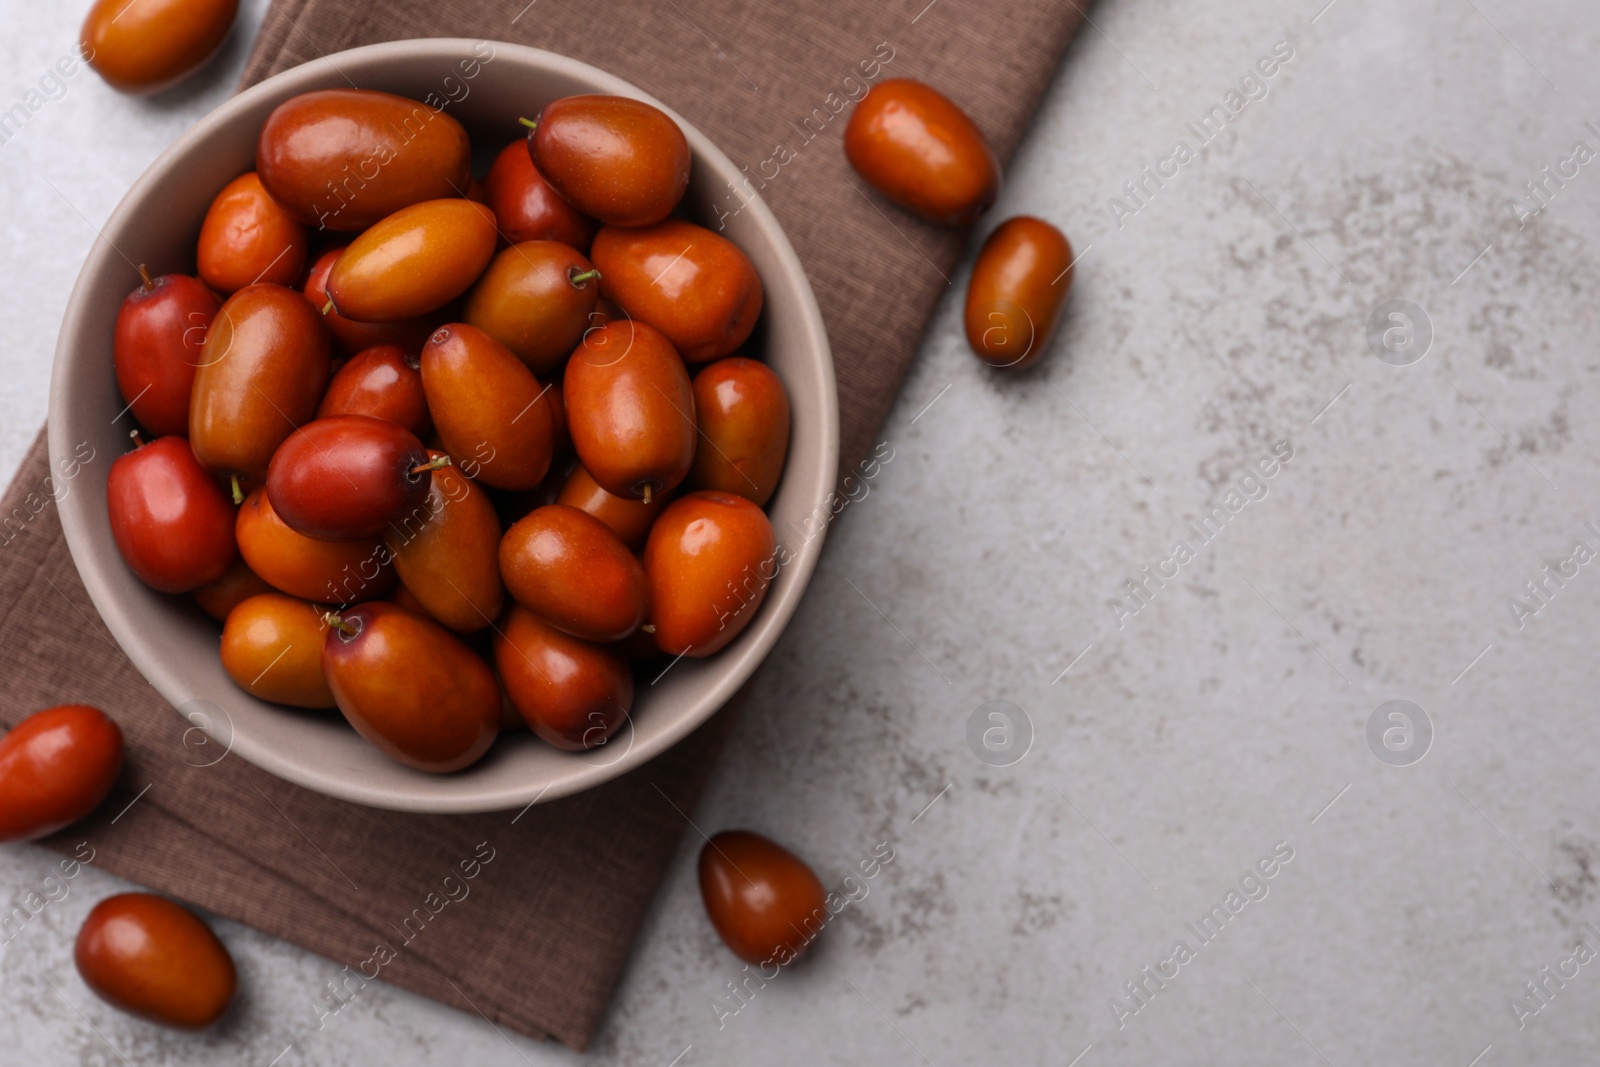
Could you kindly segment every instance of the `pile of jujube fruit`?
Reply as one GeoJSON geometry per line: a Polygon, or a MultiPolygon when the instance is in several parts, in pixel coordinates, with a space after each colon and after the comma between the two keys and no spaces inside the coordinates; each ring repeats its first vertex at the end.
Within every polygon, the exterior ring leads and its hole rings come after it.
{"type": "Polygon", "coordinates": [[[338,708],[359,733],[392,758],[425,772],[453,772],[479,760],[501,731],[525,724],[547,743],[574,752],[605,743],[630,717],[637,668],[658,671],[665,657],[711,656],[754,618],[776,569],[774,532],[764,511],[782,473],[789,440],[789,399],[776,373],[742,352],[762,310],[763,287],[751,261],[733,242],[680,216],[692,159],[683,131],[662,110],[629,98],[587,94],[552,101],[476,180],[468,132],[449,114],[397,95],[356,89],[311,92],[283,102],[262,125],[254,171],[235,178],[213,200],[200,231],[193,275],[146,273],[120,309],[113,345],[117,383],[142,431],[108,474],[109,523],[125,562],[153,590],[188,595],[222,624],[221,662],[239,687],[267,701],[304,708],[338,708]]]}

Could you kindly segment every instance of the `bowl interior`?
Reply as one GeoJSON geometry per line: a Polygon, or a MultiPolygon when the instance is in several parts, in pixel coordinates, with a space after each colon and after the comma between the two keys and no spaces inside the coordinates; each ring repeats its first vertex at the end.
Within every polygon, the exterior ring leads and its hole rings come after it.
{"type": "Polygon", "coordinates": [[[765,310],[753,343],[787,387],[792,405],[792,435],[785,475],[768,510],[780,541],[793,555],[774,580],[759,614],[735,642],[713,658],[678,660],[662,673],[639,676],[632,721],[607,744],[582,755],[558,752],[523,732],[505,736],[481,763],[454,775],[436,776],[410,770],[384,757],[354,733],[337,713],[302,712],[259,701],[232,684],[218,657],[219,627],[184,598],[149,591],[124,565],[109,533],[104,480],[112,459],[127,450],[131,421],[112,374],[111,347],[116,310],[137,282],[136,264],[148,264],[153,273],[194,271],[194,245],[209,202],[229,180],[253,168],[256,133],[272,107],[299,92],[352,85],[433,101],[462,122],[473,136],[480,158],[518,136],[517,119],[559,96],[587,92],[615,93],[649,100],[673,114],[687,134],[695,159],[686,205],[697,222],[717,228],[713,205],[742,174],[713,144],[669,108],[620,79],[581,62],[523,46],[459,38],[385,43],[344,52],[284,72],[240,94],[198,123],[154,163],[123,199],[90,253],[69,302],[56,352],[49,409],[50,461],[59,471],[92,448],[95,458],[58,504],[69,546],[95,605],[133,663],[169,702],[224,750],[312,790],[366,804],[400,810],[458,812],[499,810],[550,800],[596,785],[661,753],[709,717],[750,676],[794,612],[820,552],[837,460],[837,403],[830,355],[822,322],[803,270],[770,211],[755,198],[721,230],[752,258],[765,286],[765,310]]]}

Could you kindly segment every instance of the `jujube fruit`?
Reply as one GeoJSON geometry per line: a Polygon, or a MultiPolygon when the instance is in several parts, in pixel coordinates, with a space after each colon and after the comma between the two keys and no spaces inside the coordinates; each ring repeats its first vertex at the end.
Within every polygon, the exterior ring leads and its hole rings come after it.
{"type": "Polygon", "coordinates": [[[961,108],[928,85],[909,79],[889,79],[873,86],[852,112],[843,137],[844,152],[854,169],[879,192],[931,222],[948,225],[969,223],[996,200],[1001,184],[1001,169],[983,134],[961,108]]]}
{"type": "Polygon", "coordinates": [[[487,334],[471,325],[458,323],[441,328],[431,336],[421,353],[421,377],[435,428],[447,451],[468,476],[500,489],[523,490],[536,488],[550,467],[554,444],[554,414],[544,386],[517,357],[487,334]]]}
{"type": "Polygon", "coordinates": [[[435,464],[417,436],[396,423],[368,415],[337,415],[311,421],[290,435],[276,450],[267,473],[266,488],[274,510],[287,526],[309,537],[331,541],[353,541],[381,536],[392,521],[414,509],[427,495],[435,464]]]}
{"type": "Polygon", "coordinates": [[[628,660],[618,649],[588,642],[557,629],[520,606],[512,606],[500,624],[494,640],[495,662],[511,705],[540,739],[567,752],[592,749],[606,742],[626,721],[632,704],[634,683],[628,660]]]}
{"type": "Polygon", "coordinates": [[[723,649],[753,620],[780,567],[773,531],[765,512],[744,497],[717,491],[698,491],[680,498],[669,505],[653,526],[644,553],[644,565],[650,582],[651,616],[657,645],[668,654],[705,657],[723,649]]]}
{"type": "Polygon", "coordinates": [[[659,330],[638,321],[614,321],[588,332],[566,366],[563,384],[567,423],[578,457],[597,483],[615,495],[647,500],[672,490],[683,480],[693,460],[697,435],[693,391],[682,360],[659,330]]]}
{"type": "Polygon", "coordinates": [[[186,439],[171,435],[137,448],[113,461],[107,480],[107,506],[112,535],[125,562],[142,582],[163,593],[184,593],[223,577],[237,558],[234,530],[234,507],[217,481],[196,460],[186,439]]]}
{"type": "Polygon", "coordinates": [[[542,110],[528,140],[532,161],[547,181],[579,211],[605,223],[622,226],[648,226],[666,217],[683,197],[690,179],[691,153],[683,132],[664,111],[644,102],[620,96],[592,94],[565,97],[552,102],[542,110]]]}
{"type": "Polygon", "coordinates": [[[687,483],[692,489],[714,489],[739,494],[764,507],[772,496],[784,468],[790,434],[790,410],[786,391],[777,375],[762,363],[741,356],[712,362],[698,373],[693,382],[698,423],[702,436],[687,483]]]}
{"type": "Polygon", "coordinates": [[[207,285],[221,293],[231,293],[259,281],[293,287],[304,274],[309,243],[306,229],[267,193],[255,171],[234,178],[213,200],[202,223],[197,250],[198,275],[207,285]]]}
{"type": "Polygon", "coordinates": [[[499,570],[509,592],[520,604],[561,630],[591,641],[619,641],[643,623],[648,610],[648,584],[643,566],[609,527],[584,511],[558,504],[539,508],[512,525],[499,544],[499,570]]]}
{"type": "Polygon", "coordinates": [[[636,229],[605,226],[595,236],[591,256],[600,274],[600,291],[630,315],[660,330],[686,362],[699,363],[732,353],[749,337],[763,307],[763,288],[751,260],[736,245],[706,228],[678,219],[666,219],[652,226],[636,229]]]}
{"type": "Polygon", "coordinates": [[[257,171],[271,195],[302,223],[336,231],[360,231],[412,204],[465,194],[470,178],[471,150],[467,132],[454,117],[419,101],[379,91],[330,88],[301,94],[277,106],[262,125],[257,144],[257,171]]]}
{"type": "Polygon", "coordinates": [[[250,568],[276,589],[305,600],[326,603],[349,603],[383,596],[393,584],[394,575],[389,552],[381,538],[344,542],[316,540],[292,530],[273,510],[264,486],[251,492],[237,511],[236,534],[240,553],[250,568]]]}
{"type": "Polygon", "coordinates": [[[1066,237],[1052,224],[1036,218],[1024,216],[1007,220],[989,236],[977,258],[967,289],[964,318],[967,339],[976,356],[992,366],[1022,368],[1033,364],[1047,349],[1072,282],[1072,252],[1066,237]]]}
{"type": "Polygon", "coordinates": [[[403,588],[426,615],[460,633],[474,632],[491,625],[500,612],[504,594],[498,562],[502,526],[488,495],[453,465],[435,471],[426,499],[413,511],[394,520],[384,534],[403,588]]]}
{"type": "Polygon", "coordinates": [[[323,672],[321,652],[325,627],[324,610],[299,599],[270,591],[239,603],[226,618],[221,641],[221,658],[224,668],[236,684],[259,699],[302,708],[333,708],[335,703],[323,672]]]}
{"type": "Polygon", "coordinates": [[[432,773],[450,773],[475,763],[491,745],[499,730],[502,706],[500,688],[486,662],[439,624],[382,601],[364,604],[331,617],[323,646],[323,667],[341,712],[359,733],[387,755],[412,768],[432,773]]]}
{"type": "Polygon", "coordinates": [[[575,249],[555,241],[529,241],[510,246],[498,253],[465,297],[464,320],[495,338],[539,375],[557,369],[581,339],[590,322],[600,290],[600,279],[591,264],[575,249]]]}
{"type": "Polygon", "coordinates": [[[207,330],[221,305],[216,296],[196,278],[179,274],[165,274],[152,278],[141,268],[142,284],[130,293],[119,310],[113,337],[113,357],[118,387],[136,420],[155,436],[188,434],[191,393],[207,330]]]}
{"type": "Polygon", "coordinates": [[[230,953],[208,926],[191,911],[167,899],[147,893],[123,893],[104,899],[90,911],[77,936],[73,957],[80,976],[95,993],[116,1008],[159,1024],[182,1029],[201,1029],[219,1020],[231,1002],[237,989],[237,972],[230,953]]]}
{"type": "Polygon", "coordinates": [[[61,705],[33,713],[0,738],[0,842],[29,841],[44,837],[78,821],[99,806],[115,784],[123,762],[123,736],[118,725],[99,709],[84,705],[61,705]]]}
{"type": "Polygon", "coordinates": [[[317,410],[317,419],[338,415],[367,415],[389,420],[416,434],[424,433],[428,425],[428,414],[418,358],[399,345],[380,344],[359,351],[334,374],[317,410]]]}
{"type": "Polygon", "coordinates": [[[203,66],[222,46],[237,16],[238,0],[97,0],[85,20],[80,35],[80,49],[90,66],[115,90],[132,94],[154,93],[177,83],[203,66]]]}
{"type": "Polygon", "coordinates": [[[726,946],[747,963],[785,965],[803,954],[830,918],[825,890],[811,868],[786,848],[763,836],[746,830],[728,830],[710,837],[698,856],[698,879],[707,916],[726,946]]]}
{"type": "Polygon", "coordinates": [[[189,424],[189,441],[202,465],[217,473],[262,479],[279,444],[314,414],[330,374],[330,340],[317,312],[300,293],[264,282],[239,290],[224,303],[208,329],[194,383],[189,424]]]}
{"type": "Polygon", "coordinates": [[[586,253],[598,223],[582,214],[555,191],[534,166],[526,138],[520,138],[505,147],[496,158],[485,181],[487,203],[495,213],[504,240],[510,245],[533,240],[558,241],[586,253]]]}
{"type": "Polygon", "coordinates": [[[334,310],[346,318],[364,322],[392,322],[414,318],[436,310],[464,292],[482,272],[494,254],[496,233],[494,215],[488,208],[465,199],[437,199],[414,204],[387,216],[357,236],[333,264],[325,285],[334,310]]]}

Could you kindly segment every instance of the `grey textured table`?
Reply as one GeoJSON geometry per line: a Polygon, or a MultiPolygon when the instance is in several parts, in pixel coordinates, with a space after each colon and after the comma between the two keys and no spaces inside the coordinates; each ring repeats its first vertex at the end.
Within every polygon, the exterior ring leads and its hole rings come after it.
{"type": "MultiPolygon", "coordinates": [[[[885,841],[895,850],[807,963],[733,997],[745,973],[703,921],[687,843],[650,919],[595,1056],[604,1063],[1440,1064],[1568,1064],[1592,1060],[1600,999],[1596,805],[1600,600],[1600,427],[1581,414],[1597,403],[1600,188],[1600,20],[1574,0],[1528,8],[1502,0],[1203,2],[1182,8],[1108,0],[1093,11],[991,218],[1032,211],[1061,223],[1081,255],[1069,320],[1040,372],[1009,379],[983,370],[963,349],[958,274],[883,439],[893,457],[840,519],[805,606],[778,648],[696,821],[705,828],[750,825],[793,845],[835,886],[885,841]]],[[[243,970],[243,1001],[216,1034],[176,1036],[121,1016],[92,997],[72,970],[70,940],[93,901],[126,885],[89,869],[0,951],[6,1054],[31,1063],[551,1063],[579,1057],[497,1033],[482,1021],[376,984],[324,1017],[336,965],[227,922],[218,926],[243,970]]],[[[0,146],[5,299],[0,309],[0,473],[9,477],[43,415],[58,316],[96,226],[157,151],[228,92],[245,52],[240,38],[203,84],[155,102],[128,102],[81,72],[0,146]]],[[[17,102],[73,43],[81,10],[7,2],[0,42],[0,109],[17,102]]],[[[32,847],[0,848],[0,912],[43,884],[55,861],[32,847]]],[[[960,18],[964,0],[942,0],[921,18],[960,18]]]]}

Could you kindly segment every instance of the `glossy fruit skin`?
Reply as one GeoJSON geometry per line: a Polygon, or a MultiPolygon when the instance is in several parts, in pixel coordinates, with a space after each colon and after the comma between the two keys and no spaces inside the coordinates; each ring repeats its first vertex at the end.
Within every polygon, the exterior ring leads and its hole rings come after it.
{"type": "Polygon", "coordinates": [[[322,617],[325,611],[305,601],[271,591],[240,602],[227,617],[221,638],[221,660],[227,673],[243,690],[266,701],[304,708],[331,708],[336,705],[323,672],[321,652],[326,625],[322,617]]]}
{"type": "Polygon", "coordinates": [[[713,835],[702,849],[698,861],[699,882],[708,918],[726,945],[741,959],[749,963],[785,965],[803,953],[830,917],[823,885],[807,864],[777,843],[752,831],[730,830],[713,835]]]}
{"type": "Polygon", "coordinates": [[[148,286],[141,284],[124,299],[116,321],[113,339],[113,358],[119,390],[139,423],[153,435],[187,434],[192,386],[207,330],[221,303],[198,279],[186,275],[168,274],[155,277],[148,286]]]}
{"type": "Polygon", "coordinates": [[[340,315],[360,322],[391,322],[418,317],[439,308],[466,291],[493,258],[497,231],[492,210],[469,200],[457,198],[425,201],[399,210],[358,235],[334,263],[325,286],[340,315]]]}
{"type": "Polygon", "coordinates": [[[483,330],[514,353],[537,374],[547,374],[557,369],[579,342],[588,326],[600,291],[599,279],[572,280],[594,269],[578,250],[554,241],[528,241],[501,250],[468,293],[464,309],[464,321],[483,330]]]}
{"type": "Polygon", "coordinates": [[[237,14],[238,0],[96,0],[80,32],[81,53],[108,84],[119,91],[132,94],[148,94],[169,87],[200,68],[223,45],[237,14]]]}
{"type": "Polygon", "coordinates": [[[964,319],[967,338],[974,353],[991,366],[1020,369],[1035,363],[1048,347],[1072,281],[1070,244],[1060,230],[1042,219],[1022,216],[1006,220],[989,236],[977,258],[967,290],[964,319]]]}
{"type": "Polygon", "coordinates": [[[75,944],[74,959],[81,978],[98,996],[121,1010],[159,1024],[182,1029],[202,1029],[219,1020],[231,1002],[237,989],[237,970],[227,949],[200,917],[175,902],[149,893],[126,893],[104,899],[92,909],[81,928],[75,944]]]}
{"type": "Polygon", "coordinates": [[[266,488],[274,510],[289,527],[306,536],[329,541],[351,541],[380,537],[392,521],[410,512],[427,497],[433,471],[426,469],[431,459],[418,437],[396,423],[368,415],[338,415],[311,421],[288,437],[277,450],[268,469],[266,488]]]}
{"type": "Polygon", "coordinates": [[[670,655],[708,656],[724,648],[754,619],[779,567],[773,530],[765,512],[742,496],[716,491],[697,491],[672,502],[652,527],[644,554],[644,565],[650,582],[651,614],[657,645],[670,655]]]}
{"type": "Polygon", "coordinates": [[[845,154],[856,171],[880,193],[931,222],[948,226],[969,223],[996,201],[1001,185],[1001,167],[979,128],[958,106],[928,85],[909,79],[890,79],[875,84],[852,112],[843,137],[845,154]]]}
{"type": "Polygon", "coordinates": [[[550,399],[536,377],[515,355],[480,329],[459,322],[442,328],[431,336],[421,353],[421,373],[428,404],[439,438],[462,471],[470,477],[499,489],[522,490],[536,488],[550,467],[554,444],[554,417],[550,399]]]}
{"type": "Polygon", "coordinates": [[[526,138],[520,138],[505,147],[496,158],[485,181],[488,205],[493,209],[505,240],[511,244],[535,240],[557,241],[586,253],[595,234],[597,223],[579,212],[558,194],[533,165],[526,138]]]}
{"type": "Polygon", "coordinates": [[[743,357],[732,357],[707,365],[693,380],[698,422],[702,437],[687,483],[692,489],[715,489],[740,495],[763,507],[768,503],[781,477],[787,453],[791,421],[787,392],[778,376],[762,363],[743,357]]]}
{"type": "Polygon", "coordinates": [[[341,367],[331,380],[317,412],[318,419],[339,415],[366,415],[392,421],[417,436],[426,431],[430,421],[421,380],[419,359],[398,345],[380,344],[360,351],[341,367]]]}
{"type": "Polygon", "coordinates": [[[225,621],[231,611],[240,603],[253,596],[274,591],[273,587],[249,568],[243,559],[239,557],[223,576],[192,591],[191,596],[204,613],[219,622],[225,621]]]}
{"type": "Polygon", "coordinates": [[[678,219],[668,219],[642,230],[604,226],[595,237],[591,257],[601,273],[601,292],[633,317],[659,329],[688,363],[700,363],[732,353],[748,338],[763,308],[763,287],[752,262],[736,245],[706,228],[678,219]]]}
{"type": "Polygon", "coordinates": [[[252,570],[276,589],[307,601],[340,604],[372,599],[387,594],[395,579],[387,546],[377,537],[366,541],[334,542],[309,538],[289,528],[273,510],[264,486],[251,492],[239,508],[235,529],[241,555],[252,570]]]}
{"type": "Polygon", "coordinates": [[[606,525],[632,552],[643,548],[651,525],[670,500],[669,494],[658,494],[649,502],[617,496],[598,485],[582,464],[577,464],[565,480],[555,502],[586,512],[606,525]]]}
{"type": "Polygon", "coordinates": [[[299,221],[325,230],[361,231],[404,208],[425,201],[464,195],[470,182],[471,149],[466,131],[454,117],[419,101],[387,93],[356,89],[333,89],[304,93],[277,106],[262,126],[257,145],[257,168],[268,191],[299,221]]]}
{"type": "Polygon", "coordinates": [[[580,751],[600,746],[625,723],[632,706],[634,683],[628,660],[618,649],[588,642],[562,632],[520,606],[513,606],[501,621],[494,642],[495,661],[506,693],[515,709],[539,738],[565,751],[580,751]]]}
{"type": "Polygon", "coordinates": [[[350,353],[358,353],[368,348],[381,345],[394,345],[409,353],[416,353],[437,324],[427,318],[379,323],[357,322],[339,315],[337,311],[327,307],[329,300],[325,283],[333,265],[345,249],[341,246],[323,252],[310,269],[303,290],[313,307],[322,310],[323,321],[339,348],[350,353]]]}
{"type": "Polygon", "coordinates": [[[484,660],[439,624],[380,600],[342,612],[344,626],[357,631],[352,635],[331,627],[323,643],[323,665],[340,710],[359,733],[387,755],[408,766],[431,773],[450,773],[475,763],[488,749],[499,732],[502,704],[499,685],[484,660]]]}
{"type": "Polygon", "coordinates": [[[274,451],[290,433],[313,417],[330,374],[330,340],[318,314],[299,292],[263,282],[238,291],[223,304],[208,330],[194,382],[189,423],[189,441],[200,463],[216,473],[263,479],[274,451]]]}
{"type": "Polygon", "coordinates": [[[636,499],[668,493],[683,480],[693,461],[697,437],[693,390],[681,358],[659,330],[640,322],[622,319],[588,332],[566,367],[563,382],[568,429],[581,462],[597,483],[615,495],[636,499]]]}
{"type": "Polygon", "coordinates": [[[98,709],[84,705],[61,705],[31,714],[0,739],[0,843],[35,840],[64,828],[89,814],[103,801],[115,783],[123,762],[123,737],[118,725],[98,709]]]}
{"type": "Polygon", "coordinates": [[[201,467],[184,438],[170,435],[121,455],[112,465],[107,480],[107,504],[111,531],[123,559],[141,581],[162,593],[184,593],[221,578],[236,560],[233,505],[219,483],[201,467]]]}
{"type": "Polygon", "coordinates": [[[499,614],[505,597],[497,559],[502,531],[496,509],[487,494],[455,467],[445,467],[435,472],[426,498],[416,509],[392,522],[384,534],[402,585],[426,615],[457,632],[472,633],[491,625],[499,614]]]}
{"type": "Polygon", "coordinates": [[[499,544],[499,570],[511,595],[524,607],[559,629],[589,641],[606,642],[621,640],[643,623],[649,608],[647,576],[639,561],[606,525],[586,512],[559,504],[538,508],[512,526],[499,544]]]}
{"type": "Polygon", "coordinates": [[[623,226],[649,226],[665,218],[680,201],[688,185],[692,158],[684,133],[668,115],[650,104],[624,97],[605,95],[578,95],[558,99],[545,107],[527,141],[532,161],[551,186],[577,210],[607,224],[623,226]]]}
{"type": "Polygon", "coordinates": [[[299,282],[305,270],[309,241],[306,229],[267,193],[255,171],[234,178],[214,199],[203,221],[197,247],[198,275],[210,288],[229,294],[259,281],[291,287],[299,282]]]}

